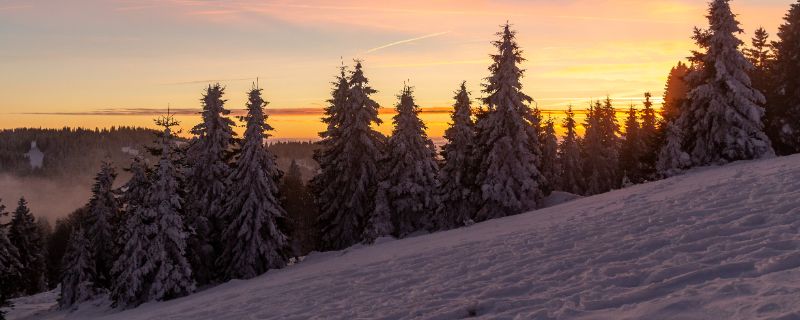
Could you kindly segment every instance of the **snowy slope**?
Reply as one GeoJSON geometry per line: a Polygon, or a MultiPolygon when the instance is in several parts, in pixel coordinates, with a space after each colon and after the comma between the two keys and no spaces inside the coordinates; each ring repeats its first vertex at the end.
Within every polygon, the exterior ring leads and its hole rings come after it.
{"type": "Polygon", "coordinates": [[[336,252],[312,255],[302,263],[247,281],[234,281],[179,300],[145,305],[137,309],[120,312],[87,304],[74,313],[47,311],[27,317],[31,319],[87,319],[95,316],[110,319],[458,319],[472,316],[486,319],[800,319],[800,155],[755,162],[736,163],[723,168],[705,168],[675,178],[574,201],[531,213],[482,223],[467,228],[336,252]]]}

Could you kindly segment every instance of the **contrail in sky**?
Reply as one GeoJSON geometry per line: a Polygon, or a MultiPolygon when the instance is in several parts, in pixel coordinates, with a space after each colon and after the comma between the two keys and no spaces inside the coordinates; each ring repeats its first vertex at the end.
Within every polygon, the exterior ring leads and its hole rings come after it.
{"type": "Polygon", "coordinates": [[[410,39],[402,40],[394,42],[381,46],[367,50],[366,53],[373,53],[373,52],[387,48],[398,45],[412,42],[420,40],[439,36],[447,34],[451,32],[452,31],[445,31],[447,32],[442,32],[425,35],[418,37],[410,39]]]}

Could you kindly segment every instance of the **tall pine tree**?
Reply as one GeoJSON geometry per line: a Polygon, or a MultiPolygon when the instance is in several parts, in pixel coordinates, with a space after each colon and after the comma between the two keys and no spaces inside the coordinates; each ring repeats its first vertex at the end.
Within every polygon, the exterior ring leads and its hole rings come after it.
{"type": "Polygon", "coordinates": [[[331,139],[324,144],[324,154],[320,159],[320,174],[314,179],[314,190],[320,211],[321,247],[327,250],[339,250],[360,242],[365,228],[366,220],[374,209],[375,194],[377,185],[378,161],[386,138],[370,126],[381,123],[378,114],[379,105],[369,97],[376,92],[369,85],[359,60],[350,76],[348,87],[347,98],[343,101],[336,96],[338,90],[334,90],[334,98],[332,103],[339,103],[343,105],[332,106],[331,110],[341,110],[336,118],[327,117],[323,120],[330,124],[339,122],[339,129],[330,129],[322,134],[323,138],[330,135],[331,139]]]}
{"type": "Polygon", "coordinates": [[[277,166],[275,156],[265,148],[265,142],[273,128],[266,122],[267,118],[263,108],[268,104],[261,96],[262,89],[254,88],[249,93],[249,100],[247,104],[248,113],[243,119],[246,123],[246,127],[240,153],[230,180],[233,181],[228,196],[229,201],[225,208],[225,216],[229,216],[231,222],[222,234],[223,251],[217,263],[222,271],[224,279],[249,279],[264,273],[269,269],[285,267],[288,259],[288,241],[280,223],[286,218],[286,213],[280,201],[279,184],[282,173],[277,166]]]}
{"type": "Polygon", "coordinates": [[[531,122],[535,117],[529,105],[532,99],[521,91],[522,87],[520,80],[524,72],[519,66],[523,59],[515,40],[515,34],[507,23],[498,35],[502,38],[494,43],[498,50],[497,54],[492,55],[493,63],[490,67],[491,76],[487,78],[484,91],[487,96],[483,101],[489,108],[478,120],[475,152],[477,169],[476,183],[481,193],[477,206],[476,220],[480,221],[512,215],[535,209],[540,205],[543,197],[542,187],[545,181],[537,166],[540,161],[537,154],[539,146],[537,124],[531,122]]]}
{"type": "Polygon", "coordinates": [[[548,195],[560,187],[561,172],[559,159],[558,158],[558,138],[555,131],[555,124],[553,118],[549,118],[544,123],[541,142],[542,142],[541,171],[546,183],[543,188],[544,195],[548,195]]]}
{"type": "Polygon", "coordinates": [[[85,223],[86,235],[91,246],[93,261],[96,265],[91,275],[96,277],[90,281],[99,288],[111,288],[111,270],[115,260],[117,232],[114,224],[119,215],[119,206],[113,188],[113,184],[117,174],[109,162],[103,162],[100,170],[95,178],[95,182],[92,188],[92,196],[87,208],[88,212],[85,223]]]}
{"type": "Polygon", "coordinates": [[[611,99],[607,98],[602,104],[599,100],[587,111],[587,118],[584,124],[586,131],[583,141],[582,160],[585,183],[584,192],[588,195],[603,193],[618,188],[623,179],[619,172],[619,161],[618,148],[619,138],[617,134],[619,128],[616,118],[616,111],[613,106],[611,99]]]}
{"type": "Polygon", "coordinates": [[[417,231],[431,227],[432,214],[438,206],[436,191],[438,166],[435,159],[435,147],[425,132],[426,127],[419,117],[419,107],[415,104],[412,88],[406,86],[398,97],[397,114],[393,117],[394,129],[392,135],[388,140],[386,151],[381,160],[381,178],[378,192],[383,195],[376,199],[376,211],[370,218],[364,239],[370,241],[389,233],[401,238],[417,231]],[[387,225],[393,226],[392,230],[385,230],[387,225]],[[386,216],[390,218],[391,223],[385,220],[386,216]],[[386,209],[387,213],[379,212],[386,209]]]}
{"type": "Polygon", "coordinates": [[[231,112],[224,107],[224,89],[219,83],[208,87],[202,99],[203,109],[201,113],[202,122],[194,127],[191,131],[194,136],[189,145],[187,152],[187,160],[190,165],[187,180],[187,195],[188,223],[193,229],[194,233],[189,240],[189,249],[192,265],[197,281],[201,284],[206,284],[214,280],[218,275],[214,267],[215,260],[221,251],[221,234],[228,224],[228,217],[224,217],[224,209],[231,170],[229,162],[233,152],[234,138],[235,134],[233,130],[234,122],[226,116],[231,112]]]}
{"type": "Polygon", "coordinates": [[[704,165],[759,158],[773,154],[770,142],[765,133],[762,121],[764,110],[759,104],[764,103],[764,96],[757,90],[753,88],[747,73],[753,67],[738,49],[743,42],[736,37],[736,33],[742,32],[727,0],[715,0],[710,3],[708,16],[710,27],[709,31],[698,33],[695,37],[699,44],[705,51],[700,57],[702,63],[697,71],[692,75],[699,85],[689,93],[686,108],[678,120],[684,132],[691,141],[686,150],[691,156],[693,165],[704,165]]]}
{"type": "Polygon", "coordinates": [[[577,133],[577,124],[574,113],[571,105],[566,112],[566,116],[562,124],[566,131],[566,135],[559,145],[559,154],[558,158],[559,162],[559,189],[565,192],[576,194],[582,194],[583,190],[584,180],[581,158],[580,138],[577,133]]]}
{"type": "Polygon", "coordinates": [[[469,223],[474,214],[472,202],[474,198],[473,187],[475,177],[472,163],[473,141],[475,134],[475,125],[472,118],[472,110],[470,97],[466,87],[466,82],[462,82],[460,88],[456,91],[454,109],[451,115],[451,123],[449,128],[444,131],[444,138],[448,141],[442,148],[441,155],[443,162],[438,179],[440,184],[439,188],[440,206],[436,212],[436,228],[441,229],[450,229],[459,227],[469,223]]]}
{"type": "Polygon", "coordinates": [[[657,159],[657,153],[660,148],[659,139],[659,120],[653,105],[651,93],[646,92],[641,113],[641,125],[639,135],[643,145],[640,159],[639,159],[642,171],[642,178],[648,180],[653,178],[655,174],[655,166],[657,159]]]}
{"type": "Polygon", "coordinates": [[[27,202],[24,198],[20,198],[17,208],[12,214],[12,218],[9,230],[9,240],[19,253],[19,260],[23,267],[19,281],[19,293],[30,295],[38,293],[45,289],[45,262],[43,252],[43,244],[34,218],[27,206],[27,202]]]}
{"type": "Polygon", "coordinates": [[[770,127],[769,131],[779,154],[791,154],[800,152],[800,77],[797,77],[800,73],[800,2],[791,5],[790,9],[784,18],[784,22],[779,28],[778,41],[774,43],[775,53],[775,60],[773,72],[774,89],[771,95],[770,105],[767,111],[767,122],[770,127]]]}
{"type": "Polygon", "coordinates": [[[184,202],[179,191],[179,178],[181,170],[178,166],[175,138],[172,134],[171,127],[178,125],[170,114],[157,120],[157,124],[165,128],[160,140],[160,159],[152,175],[153,180],[144,204],[127,217],[126,226],[129,230],[129,239],[114,266],[112,272],[116,277],[112,291],[112,298],[116,306],[132,307],[148,301],[161,301],[184,296],[194,291],[195,286],[190,265],[186,258],[186,240],[187,236],[184,222],[182,218],[184,202]]]}
{"type": "Polygon", "coordinates": [[[644,144],[641,135],[641,127],[640,127],[638,111],[631,105],[628,112],[628,115],[625,121],[625,130],[621,144],[619,156],[619,160],[620,170],[627,181],[634,183],[641,183],[644,179],[642,165],[641,161],[644,149],[644,144]]]}

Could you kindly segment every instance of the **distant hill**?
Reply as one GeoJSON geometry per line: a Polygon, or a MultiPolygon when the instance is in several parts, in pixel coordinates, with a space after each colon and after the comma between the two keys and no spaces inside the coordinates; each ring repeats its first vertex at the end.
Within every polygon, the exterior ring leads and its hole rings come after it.
{"type": "MultiPolygon", "coordinates": [[[[15,203],[18,197],[23,196],[29,199],[34,215],[55,218],[64,216],[87,202],[92,181],[102,161],[107,159],[111,161],[119,174],[117,181],[118,186],[129,178],[123,169],[128,167],[132,157],[138,153],[147,154],[145,146],[152,146],[156,138],[156,131],[151,129],[130,127],[116,127],[108,129],[83,129],[79,128],[45,129],[24,128],[0,130],[0,197],[6,205],[15,203]],[[36,148],[32,150],[32,143],[36,143],[36,148]]],[[[301,167],[303,178],[307,180],[314,176],[318,166],[312,157],[316,146],[311,142],[274,142],[267,147],[278,157],[278,165],[284,171],[288,170],[292,160],[297,160],[301,167]]]]}

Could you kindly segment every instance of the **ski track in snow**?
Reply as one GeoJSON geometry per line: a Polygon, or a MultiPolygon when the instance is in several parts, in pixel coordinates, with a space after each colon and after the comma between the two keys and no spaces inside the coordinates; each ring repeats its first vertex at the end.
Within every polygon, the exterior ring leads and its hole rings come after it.
{"type": "Polygon", "coordinates": [[[742,162],[719,168],[702,168],[675,178],[577,200],[527,214],[490,221],[461,229],[395,241],[382,239],[377,245],[311,255],[304,262],[246,281],[233,281],[175,301],[147,304],[135,309],[121,312],[89,302],[73,313],[46,310],[22,319],[290,319],[540,319],[800,319],[800,155],[752,162],[742,162]]]}

